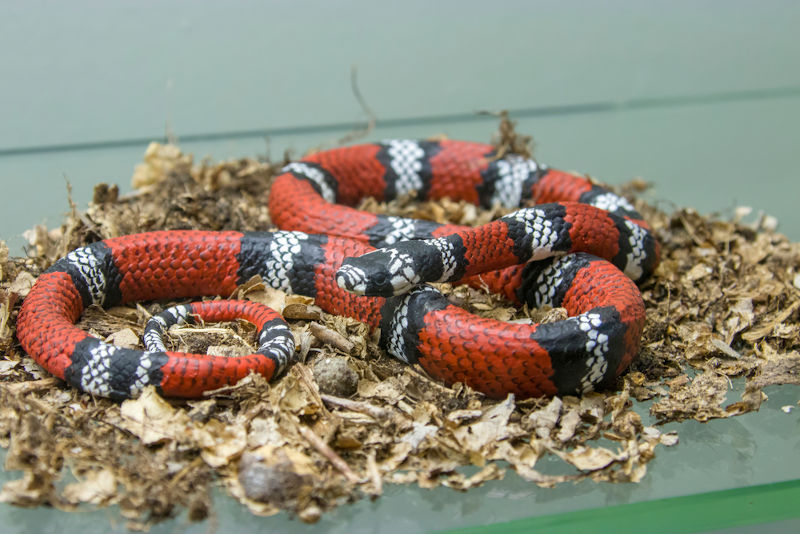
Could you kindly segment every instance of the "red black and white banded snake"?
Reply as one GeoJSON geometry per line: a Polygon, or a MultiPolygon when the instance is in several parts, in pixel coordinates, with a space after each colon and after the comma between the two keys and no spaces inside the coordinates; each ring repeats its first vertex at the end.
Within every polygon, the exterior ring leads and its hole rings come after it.
{"type": "Polygon", "coordinates": [[[581,177],[553,169],[516,155],[498,157],[492,146],[470,142],[393,140],[317,152],[285,167],[272,183],[269,200],[270,217],[281,230],[262,232],[161,231],[110,238],[72,251],[41,275],[27,297],[17,319],[17,334],[23,348],[50,373],[87,392],[116,399],[132,397],[151,384],[166,396],[189,397],[236,382],[254,370],[271,379],[292,361],[295,341],[282,318],[255,303],[221,300],[177,306],[153,318],[145,329],[146,350],[119,348],[94,338],[74,325],[85,308],[93,304],[108,306],[131,301],[232,294],[238,285],[258,274],[273,288],[310,296],[327,312],[353,317],[381,330],[380,346],[402,361],[420,364],[431,376],[449,383],[463,382],[494,398],[513,393],[522,397],[580,393],[607,386],[637,355],[646,311],[636,282],[648,277],[658,264],[659,246],[643,219],[625,199],[581,177]],[[195,316],[214,321],[244,317],[257,325],[259,348],[253,355],[234,358],[167,351],[161,336],[170,323],[191,322],[195,316]],[[386,200],[413,193],[422,199],[452,198],[487,207],[497,204],[510,207],[536,203],[478,228],[367,213],[350,207],[367,195],[386,200]],[[564,306],[569,318],[540,325],[509,323],[477,317],[450,303],[429,281],[479,284],[520,304],[564,306]]]}

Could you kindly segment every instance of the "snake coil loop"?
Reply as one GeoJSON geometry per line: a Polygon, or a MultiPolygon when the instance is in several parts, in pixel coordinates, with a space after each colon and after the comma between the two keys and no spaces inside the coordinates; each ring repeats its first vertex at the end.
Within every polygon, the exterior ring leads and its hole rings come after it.
{"type": "Polygon", "coordinates": [[[146,330],[147,351],[119,348],[91,336],[74,325],[84,309],[93,304],[109,306],[129,301],[229,294],[255,274],[276,289],[311,296],[327,312],[351,316],[381,330],[381,345],[392,355],[408,363],[419,363],[430,375],[449,383],[462,382],[495,398],[512,393],[522,397],[582,393],[609,384],[637,355],[645,316],[643,300],[634,282],[648,277],[658,264],[659,248],[645,221],[625,199],[574,175],[513,155],[498,158],[491,146],[461,141],[394,140],[322,151],[286,166],[271,186],[269,214],[281,230],[261,232],[162,231],[111,238],[72,251],[41,275],[25,300],[16,323],[21,346],[49,372],[86,392],[118,399],[135,396],[150,384],[167,396],[192,397],[235,382],[254,371],[270,379],[289,364],[295,348],[286,324],[270,311],[238,301],[211,301],[172,308],[156,317],[146,330]],[[171,322],[189,321],[194,314],[212,321],[243,317],[258,325],[260,350],[248,356],[229,358],[168,351],[160,336],[171,322]],[[421,198],[467,200],[483,207],[534,204],[477,228],[367,213],[350,207],[366,196],[387,200],[412,193],[421,198]],[[518,303],[566,307],[569,318],[549,324],[511,324],[472,315],[452,304],[428,282],[464,282],[489,288],[518,303]]]}

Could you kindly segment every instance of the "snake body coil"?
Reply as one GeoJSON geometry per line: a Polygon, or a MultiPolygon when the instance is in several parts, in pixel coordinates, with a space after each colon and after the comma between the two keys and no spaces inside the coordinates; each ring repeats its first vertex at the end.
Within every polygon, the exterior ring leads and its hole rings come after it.
{"type": "Polygon", "coordinates": [[[23,348],[51,373],[86,392],[118,399],[135,396],[149,384],[167,396],[192,397],[237,381],[253,370],[270,379],[291,361],[294,344],[282,320],[252,303],[217,301],[180,306],[158,315],[145,331],[146,351],[114,347],[74,326],[84,309],[93,304],[110,305],[139,300],[231,294],[239,284],[258,274],[273,288],[313,297],[326,312],[351,316],[381,330],[381,346],[402,361],[420,364],[430,375],[450,383],[461,381],[495,398],[511,393],[524,397],[585,392],[606,385],[625,369],[638,352],[644,320],[644,304],[635,283],[651,274],[658,262],[658,245],[641,217],[626,200],[575,175],[544,167],[517,155],[498,158],[491,146],[471,142],[395,140],[323,151],[286,166],[273,183],[269,202],[271,218],[282,230],[263,232],[162,231],[111,238],[74,250],[41,275],[22,305],[16,331],[23,348]],[[166,351],[160,336],[169,323],[190,321],[195,314],[209,320],[249,319],[259,327],[259,350],[237,359],[166,351]],[[448,197],[488,207],[498,203],[508,207],[537,203],[477,228],[367,213],[350,207],[367,195],[386,200],[412,193],[431,199],[448,197]],[[563,306],[570,316],[566,320],[539,325],[513,324],[477,317],[456,306],[425,281],[478,283],[521,304],[563,306]]]}

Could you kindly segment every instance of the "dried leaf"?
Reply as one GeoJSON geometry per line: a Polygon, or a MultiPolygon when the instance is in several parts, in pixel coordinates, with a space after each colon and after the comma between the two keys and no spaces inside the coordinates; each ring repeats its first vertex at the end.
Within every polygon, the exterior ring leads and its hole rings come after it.
{"type": "Polygon", "coordinates": [[[21,271],[8,288],[8,291],[21,297],[26,297],[35,282],[35,277],[30,273],[26,271],[21,271]]]}
{"type": "Polygon", "coordinates": [[[245,450],[248,440],[247,432],[242,424],[226,424],[216,419],[212,419],[202,426],[194,426],[189,433],[190,437],[201,449],[201,456],[206,463],[212,467],[221,467],[226,465],[241,454],[245,450]]]}
{"type": "Polygon", "coordinates": [[[125,401],[120,405],[120,414],[121,418],[119,425],[138,437],[146,446],[181,439],[187,432],[190,421],[186,412],[174,408],[156,393],[155,387],[150,386],[145,389],[139,398],[125,401]]]}
{"type": "Polygon", "coordinates": [[[591,448],[583,446],[579,446],[570,452],[563,452],[559,450],[553,450],[553,452],[567,462],[579,469],[585,471],[595,471],[609,466],[611,463],[620,461],[627,456],[623,453],[615,453],[603,447],[597,447],[591,448]]]}
{"type": "Polygon", "coordinates": [[[515,407],[514,395],[509,395],[505,400],[485,410],[483,414],[478,421],[454,430],[453,434],[456,439],[468,452],[479,452],[489,445],[507,438],[511,435],[508,426],[508,420],[515,407]]]}
{"type": "Polygon", "coordinates": [[[102,505],[110,501],[117,493],[117,483],[116,478],[110,469],[100,469],[90,471],[84,475],[83,480],[75,483],[69,484],[64,488],[63,493],[64,498],[69,502],[74,504],[85,503],[97,505],[102,505]]]}
{"type": "Polygon", "coordinates": [[[113,333],[104,340],[108,343],[125,348],[136,348],[139,344],[139,337],[131,328],[126,328],[113,333]]]}

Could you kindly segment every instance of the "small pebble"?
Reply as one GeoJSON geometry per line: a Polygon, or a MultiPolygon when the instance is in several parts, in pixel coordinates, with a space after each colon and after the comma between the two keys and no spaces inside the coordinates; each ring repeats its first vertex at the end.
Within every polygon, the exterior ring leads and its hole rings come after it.
{"type": "Polygon", "coordinates": [[[256,462],[242,462],[238,475],[238,479],[248,499],[261,502],[280,503],[286,502],[296,497],[306,482],[304,477],[292,471],[290,465],[267,465],[256,462]]]}
{"type": "Polygon", "coordinates": [[[325,357],[316,361],[313,367],[313,373],[318,384],[320,391],[327,394],[339,397],[347,398],[356,393],[359,379],[358,374],[350,368],[347,362],[347,358],[339,357],[325,357]]]}

